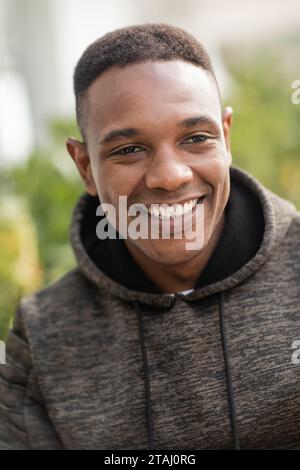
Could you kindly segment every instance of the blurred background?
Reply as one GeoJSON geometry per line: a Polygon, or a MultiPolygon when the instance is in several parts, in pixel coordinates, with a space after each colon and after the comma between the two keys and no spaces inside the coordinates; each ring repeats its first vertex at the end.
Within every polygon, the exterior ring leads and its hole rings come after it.
{"type": "Polygon", "coordinates": [[[14,312],[21,297],[50,283],[76,265],[69,243],[69,224],[73,208],[82,189],[75,167],[67,153],[64,142],[68,136],[80,137],[75,122],[75,105],[72,87],[72,77],[74,66],[85,48],[97,38],[107,32],[127,25],[150,22],[165,22],[182,27],[197,37],[206,47],[212,58],[225,103],[234,108],[234,122],[232,142],[234,164],[249,171],[274,192],[292,201],[300,210],[300,104],[292,103],[293,82],[300,79],[300,0],[254,0],[250,1],[228,0],[150,0],[0,0],[0,338],[5,338],[14,312]]]}

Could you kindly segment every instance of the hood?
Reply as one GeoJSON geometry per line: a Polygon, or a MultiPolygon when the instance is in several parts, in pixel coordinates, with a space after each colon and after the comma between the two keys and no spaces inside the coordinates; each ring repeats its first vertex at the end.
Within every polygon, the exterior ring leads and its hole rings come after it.
{"type": "MultiPolygon", "coordinates": [[[[279,244],[284,237],[295,214],[295,208],[293,204],[274,194],[248,173],[232,166],[230,170],[230,194],[225,210],[225,223],[223,232],[217,245],[206,267],[199,277],[193,292],[184,296],[187,301],[193,301],[231,288],[243,281],[258,269],[267,260],[275,246],[279,244]]],[[[99,240],[96,236],[96,226],[100,219],[96,214],[96,209],[99,204],[99,198],[84,194],[77,203],[73,214],[70,233],[72,246],[78,263],[78,268],[86,277],[100,288],[125,301],[134,301],[154,307],[170,308],[174,301],[174,296],[162,293],[154,283],[139,269],[127,249],[123,239],[99,240]]]]}

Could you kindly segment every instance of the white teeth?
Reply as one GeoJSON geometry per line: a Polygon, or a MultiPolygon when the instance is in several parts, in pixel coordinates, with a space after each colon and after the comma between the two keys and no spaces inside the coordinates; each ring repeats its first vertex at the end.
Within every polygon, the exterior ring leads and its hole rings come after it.
{"type": "Polygon", "coordinates": [[[183,213],[184,210],[182,205],[178,204],[176,207],[176,217],[181,217],[183,213]]]}
{"type": "Polygon", "coordinates": [[[160,213],[160,217],[162,217],[162,218],[167,216],[167,209],[163,208],[165,207],[160,207],[159,209],[160,213]]]}
{"type": "Polygon", "coordinates": [[[191,211],[193,207],[192,203],[190,201],[189,203],[185,203],[184,206],[184,213],[187,213],[191,211]]]}
{"type": "Polygon", "coordinates": [[[175,217],[176,212],[175,211],[174,207],[172,205],[169,210],[170,216],[171,217],[175,217]]]}
{"type": "Polygon", "coordinates": [[[151,205],[148,209],[148,211],[151,216],[163,218],[171,218],[180,217],[183,215],[187,214],[192,211],[196,204],[199,199],[194,199],[182,204],[175,204],[171,206],[164,204],[161,206],[157,204],[151,205]]]}
{"type": "Polygon", "coordinates": [[[153,207],[152,212],[155,217],[159,217],[160,213],[159,207],[156,205],[154,206],[153,207]]]}

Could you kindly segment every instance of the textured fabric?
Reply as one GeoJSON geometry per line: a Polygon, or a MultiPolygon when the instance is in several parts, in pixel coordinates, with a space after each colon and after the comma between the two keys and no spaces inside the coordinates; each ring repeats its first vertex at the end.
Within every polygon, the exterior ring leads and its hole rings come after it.
{"type": "MultiPolygon", "coordinates": [[[[79,266],[50,286],[23,299],[16,314],[13,328],[7,340],[7,364],[0,366],[0,449],[148,449],[151,437],[155,449],[228,449],[234,447],[234,438],[238,435],[240,448],[300,448],[300,365],[292,361],[293,342],[300,339],[300,215],[291,203],[272,193],[250,175],[236,168],[231,168],[231,179],[256,196],[263,215],[263,234],[258,248],[251,258],[221,279],[216,278],[208,284],[198,285],[192,293],[172,296],[127,287],[99,268],[99,260],[95,263],[83,242],[86,237],[83,219],[88,199],[84,196],[75,208],[71,229],[71,241],[79,266]],[[149,430],[149,410],[152,424],[149,430]]],[[[116,267],[123,270],[126,278],[126,265],[116,267]]],[[[237,253],[243,240],[237,240],[237,253]]]]}

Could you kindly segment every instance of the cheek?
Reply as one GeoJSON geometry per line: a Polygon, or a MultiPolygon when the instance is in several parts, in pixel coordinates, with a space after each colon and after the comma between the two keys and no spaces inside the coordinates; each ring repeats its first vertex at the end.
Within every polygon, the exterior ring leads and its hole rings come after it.
{"type": "Polygon", "coordinates": [[[216,223],[225,207],[228,199],[230,187],[229,168],[228,160],[221,154],[216,155],[216,153],[209,155],[207,159],[203,160],[197,168],[198,175],[201,180],[206,183],[206,187],[209,186],[211,194],[210,204],[207,205],[206,212],[207,221],[208,220],[213,223],[216,223]]]}
{"type": "Polygon", "coordinates": [[[108,163],[109,162],[100,164],[95,168],[97,189],[101,201],[113,203],[117,207],[120,200],[118,200],[119,196],[126,196],[129,198],[135,190],[141,179],[140,173],[131,165],[127,165],[108,163]]]}
{"type": "Polygon", "coordinates": [[[230,187],[229,166],[227,160],[223,159],[219,160],[212,166],[210,174],[212,184],[214,193],[214,210],[216,213],[217,218],[224,210],[228,200],[230,187]]]}
{"type": "Polygon", "coordinates": [[[214,152],[209,153],[211,154],[207,154],[205,158],[200,158],[198,164],[194,167],[201,181],[205,182],[210,187],[211,191],[216,192],[222,192],[225,184],[226,187],[226,183],[228,176],[229,168],[228,161],[223,154],[217,154],[214,152]]]}

